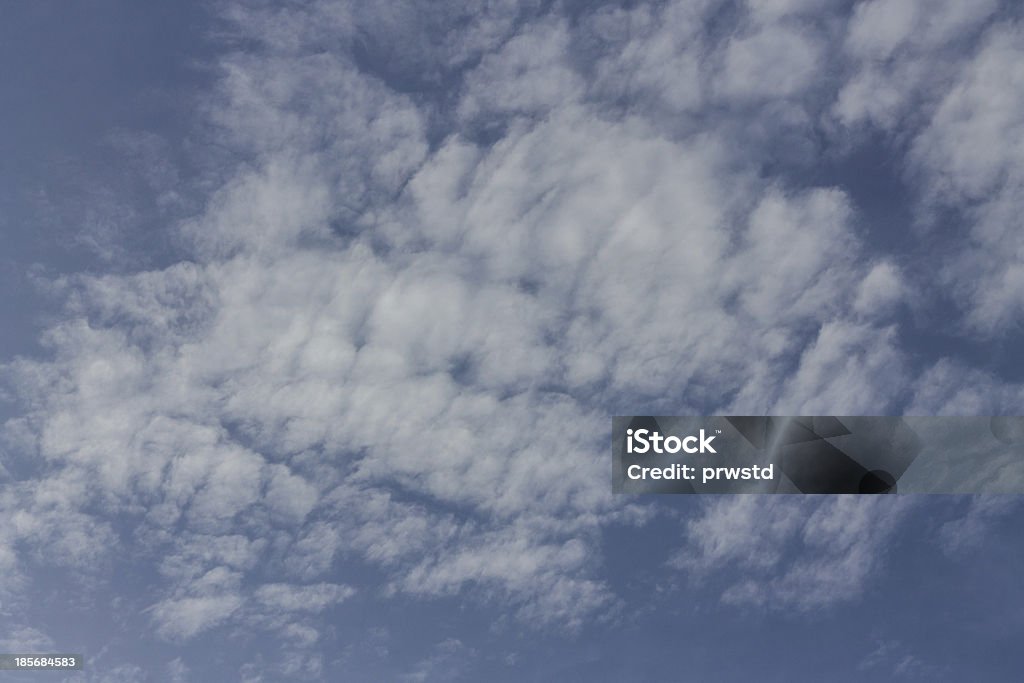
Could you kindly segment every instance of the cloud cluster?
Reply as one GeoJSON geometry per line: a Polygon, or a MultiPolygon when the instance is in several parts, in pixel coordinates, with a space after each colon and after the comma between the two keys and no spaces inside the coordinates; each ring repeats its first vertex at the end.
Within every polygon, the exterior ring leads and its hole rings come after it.
{"type": "Polygon", "coordinates": [[[1024,202],[1024,179],[1020,171],[1024,148],[1019,141],[1024,131],[1024,101],[1019,84],[1024,80],[1021,58],[1024,53],[1024,32],[1018,24],[996,26],[988,31],[978,52],[960,68],[955,82],[944,96],[928,124],[915,140],[911,153],[916,171],[922,175],[926,217],[941,224],[942,216],[951,213],[960,229],[959,252],[944,272],[946,283],[966,308],[965,322],[971,329],[993,337],[1018,329],[1024,307],[1024,234],[1020,217],[1024,202]]]}
{"type": "Polygon", "coordinates": [[[720,595],[723,603],[791,613],[823,609],[854,600],[863,592],[877,573],[886,549],[905,514],[912,505],[905,499],[883,497],[867,499],[845,496],[830,497],[822,501],[748,496],[738,500],[716,501],[705,506],[701,515],[687,524],[687,543],[671,558],[670,565],[687,572],[697,580],[703,580],[713,571],[721,581],[726,576],[720,595]]]}
{"type": "MultiPolygon", "coordinates": [[[[1020,29],[1009,19],[990,29],[995,3],[946,3],[935,13],[920,3],[864,2],[846,16],[828,0],[746,2],[738,11],[710,1],[596,8],[578,17],[544,14],[523,3],[487,3],[483,10],[399,3],[390,10],[330,2],[277,8],[239,2],[225,9],[238,49],[223,54],[217,88],[206,96],[204,134],[227,150],[203,210],[179,227],[187,256],[165,268],[125,275],[80,275],[65,279],[66,315],[45,334],[51,358],[15,360],[4,371],[25,411],[4,432],[28,475],[0,499],[18,523],[0,535],[0,569],[14,577],[40,542],[57,542],[68,562],[94,566],[119,549],[120,561],[152,564],[162,581],[149,613],[158,636],[181,641],[228,622],[284,630],[298,643],[315,644],[317,615],[353,594],[343,564],[355,558],[380,568],[387,594],[485,596],[530,622],[575,626],[616,601],[599,562],[602,525],[644,517],[635,504],[613,500],[607,478],[607,415],[646,413],[873,413],[977,409],[959,385],[973,371],[945,361],[919,373],[899,333],[901,305],[920,291],[897,258],[874,250],[849,193],[842,187],[793,180],[824,147],[848,145],[857,126],[912,130],[906,172],[919,188],[921,216],[962,215],[971,243],[938,278],[964,304],[963,325],[1005,334],[1020,307],[1020,144],[1020,29]],[[949,45],[972,31],[985,35],[965,59],[949,45]],[[914,97],[934,103],[926,120],[906,124],[914,97]],[[924,68],[937,53],[952,65],[936,76],[924,68]],[[295,620],[271,623],[269,612],[297,613],[295,620]],[[126,556],[129,538],[146,539],[126,556]],[[907,28],[926,15],[925,31],[907,28]]],[[[744,500],[707,505],[675,564],[692,572],[729,564],[749,573],[722,594],[726,602],[811,609],[854,598],[869,580],[904,508],[897,502],[840,500],[784,502],[744,500]]]]}

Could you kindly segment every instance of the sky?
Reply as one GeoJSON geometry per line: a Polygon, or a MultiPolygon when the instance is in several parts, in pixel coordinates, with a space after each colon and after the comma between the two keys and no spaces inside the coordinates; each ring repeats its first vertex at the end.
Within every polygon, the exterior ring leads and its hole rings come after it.
{"type": "Polygon", "coordinates": [[[340,0],[182,3],[7,1],[0,26],[0,536],[0,652],[79,652],[87,659],[81,672],[5,673],[7,681],[699,681],[1020,680],[1024,626],[1024,509],[1018,496],[635,496],[611,494],[611,415],[1022,415],[1024,398],[1024,15],[1010,0],[797,0],[366,2],[340,0]]]}

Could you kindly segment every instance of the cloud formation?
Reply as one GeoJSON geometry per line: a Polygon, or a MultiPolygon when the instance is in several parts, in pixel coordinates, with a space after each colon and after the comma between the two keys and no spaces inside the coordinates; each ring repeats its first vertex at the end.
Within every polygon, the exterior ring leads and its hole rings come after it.
{"type": "Polygon", "coordinates": [[[912,504],[905,499],[834,496],[822,500],[795,500],[777,497],[746,496],[739,500],[721,500],[705,505],[701,515],[687,524],[687,543],[669,560],[672,567],[686,571],[695,579],[702,580],[712,571],[720,581],[724,571],[730,572],[720,596],[723,603],[789,613],[818,610],[853,601],[861,595],[875,575],[894,532],[912,504]]]}
{"type": "MultiPolygon", "coordinates": [[[[0,491],[1,507],[15,523],[0,531],[0,592],[23,584],[44,543],[77,569],[124,561],[154,567],[157,599],[147,612],[157,636],[180,642],[227,624],[280,630],[300,647],[313,647],[321,614],[361,591],[344,573],[348,562],[366,562],[381,573],[374,591],[393,596],[476,596],[535,624],[575,627],[617,604],[616,590],[602,574],[601,530],[611,522],[639,523],[651,503],[613,499],[607,479],[606,433],[610,414],[996,412],[1021,406],[1022,389],[952,358],[919,362],[903,334],[902,308],[937,288],[950,297],[955,329],[997,337],[1014,335],[1024,293],[1020,262],[1021,147],[1020,27],[994,3],[860,2],[848,13],[829,0],[747,2],[731,8],[712,1],[598,7],[576,16],[523,3],[370,6],[336,1],[278,7],[236,2],[224,8],[230,37],[196,134],[221,144],[202,210],[177,227],[183,257],[166,267],[126,274],[79,274],[55,283],[67,306],[45,335],[49,358],[17,358],[4,371],[23,413],[4,426],[20,478],[0,491]],[[858,144],[867,130],[889,136],[907,152],[899,168],[913,188],[914,229],[937,235],[954,216],[957,248],[937,269],[879,250],[848,188],[837,182],[798,182],[816,162],[858,144]],[[279,624],[272,611],[298,615],[279,624]]],[[[855,599],[876,573],[906,504],[846,499],[779,501],[745,499],[705,505],[672,565],[692,573],[730,566],[738,575],[720,597],[726,603],[812,610],[855,599]]],[[[426,678],[464,645],[447,640],[409,678],[426,678]]]]}

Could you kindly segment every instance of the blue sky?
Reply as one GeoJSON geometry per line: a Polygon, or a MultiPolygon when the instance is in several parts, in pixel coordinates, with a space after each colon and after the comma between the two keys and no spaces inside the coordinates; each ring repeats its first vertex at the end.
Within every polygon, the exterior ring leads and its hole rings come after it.
{"type": "Polygon", "coordinates": [[[9,675],[10,680],[134,681],[433,680],[1019,680],[1024,661],[1018,497],[614,497],[607,440],[611,414],[1020,414],[1024,405],[1024,87],[1024,27],[1018,5],[997,0],[702,0],[698,2],[290,3],[11,2],[0,30],[0,381],[0,651],[76,651],[89,658],[82,673],[9,675]]]}

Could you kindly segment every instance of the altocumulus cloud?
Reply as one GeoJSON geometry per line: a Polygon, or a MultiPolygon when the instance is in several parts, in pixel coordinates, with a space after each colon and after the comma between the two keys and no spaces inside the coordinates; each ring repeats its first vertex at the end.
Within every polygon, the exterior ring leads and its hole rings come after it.
{"type": "MultiPolygon", "coordinates": [[[[155,568],[148,622],[156,636],[180,642],[225,625],[278,632],[296,649],[280,663],[284,675],[320,676],[319,663],[293,654],[316,646],[324,614],[364,591],[380,596],[462,596],[493,603],[534,624],[574,628],[617,607],[616,587],[602,573],[602,528],[611,523],[642,524],[656,504],[612,499],[607,474],[607,415],[621,413],[860,413],[1016,411],[1024,404],[1022,389],[953,357],[921,360],[899,329],[940,288],[954,330],[1011,338],[1024,300],[1021,260],[1022,148],[1021,30],[1017,17],[997,3],[862,2],[794,1],[723,3],[709,0],[573,10],[514,3],[401,5],[228,3],[222,12],[228,35],[216,85],[203,99],[201,133],[226,145],[202,211],[177,227],[186,255],[166,268],[135,273],[75,275],[54,284],[68,298],[64,314],[44,335],[50,357],[15,359],[4,372],[23,413],[4,426],[9,449],[26,475],[5,480],[0,501],[10,523],[0,530],[0,598],[27,590],[47,543],[73,568],[103,577],[110,566],[155,568]],[[885,134],[901,149],[914,230],[925,236],[953,213],[963,227],[933,273],[932,254],[889,254],[876,248],[855,199],[841,183],[807,182],[817,162],[885,134]],[[378,584],[352,586],[338,562],[354,557],[380,570],[378,584]],[[906,14],[927,13],[927,31],[914,31],[906,14]]],[[[736,574],[722,601],[813,610],[854,599],[874,575],[904,503],[818,499],[798,502],[718,501],[698,508],[669,566],[697,575],[723,567],[736,574]]],[[[425,679],[466,646],[447,640],[409,679],[425,679]]]]}

